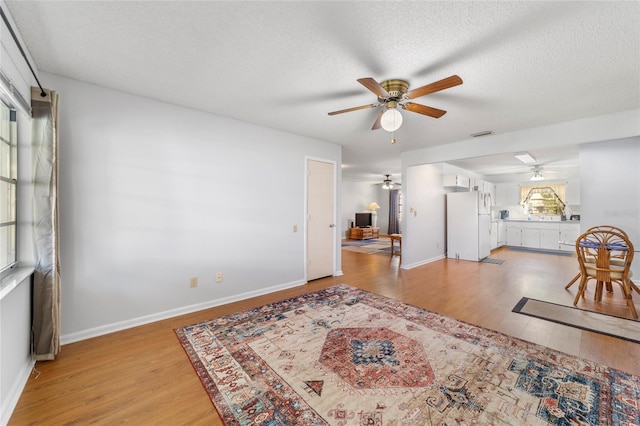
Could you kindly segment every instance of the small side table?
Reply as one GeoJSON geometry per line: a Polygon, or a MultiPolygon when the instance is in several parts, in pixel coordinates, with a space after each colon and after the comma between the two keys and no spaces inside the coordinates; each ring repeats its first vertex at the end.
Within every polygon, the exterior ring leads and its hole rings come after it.
{"type": "Polygon", "coordinates": [[[400,234],[389,234],[389,236],[391,243],[391,256],[394,256],[395,252],[395,245],[394,241],[398,241],[399,243],[399,252],[400,259],[402,256],[402,235],[400,234]]]}

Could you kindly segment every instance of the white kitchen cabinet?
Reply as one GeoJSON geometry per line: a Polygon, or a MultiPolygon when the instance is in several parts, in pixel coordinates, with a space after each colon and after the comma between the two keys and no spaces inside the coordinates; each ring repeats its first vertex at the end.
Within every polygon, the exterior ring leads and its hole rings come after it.
{"type": "Polygon", "coordinates": [[[498,247],[500,247],[504,245],[506,245],[507,238],[506,233],[506,227],[503,221],[499,222],[498,223],[498,244],[497,242],[498,247]]]}
{"type": "MultiPolygon", "coordinates": [[[[580,223],[560,223],[560,240],[564,243],[574,243],[581,234],[580,229],[580,223]]],[[[575,245],[571,244],[560,244],[560,250],[565,251],[575,251],[575,245]]]]}
{"type": "Polygon", "coordinates": [[[498,247],[498,222],[492,222],[491,225],[491,244],[490,246],[492,250],[498,247]]]}
{"type": "Polygon", "coordinates": [[[523,228],[522,231],[521,243],[523,247],[536,248],[540,248],[540,229],[535,229],[523,228]]]}
{"type": "Polygon", "coordinates": [[[520,228],[508,227],[506,229],[506,244],[509,246],[514,246],[518,247],[522,245],[522,231],[520,228]]]}
{"type": "Polygon", "coordinates": [[[580,183],[579,179],[572,179],[567,182],[565,189],[566,193],[565,194],[565,199],[566,197],[565,204],[568,205],[580,205],[580,183]]]}
{"type": "Polygon", "coordinates": [[[506,243],[510,246],[519,246],[536,249],[559,250],[560,230],[560,226],[559,222],[543,221],[505,221],[507,236],[506,243]]]}
{"type": "Polygon", "coordinates": [[[443,177],[443,187],[448,188],[459,190],[469,190],[469,179],[468,177],[456,174],[445,174],[443,177]]]}
{"type": "Polygon", "coordinates": [[[520,204],[520,188],[518,184],[514,183],[500,183],[495,185],[495,199],[494,205],[501,206],[512,206],[520,204]]]}
{"type": "Polygon", "coordinates": [[[496,185],[490,182],[484,181],[483,180],[482,187],[482,192],[489,193],[491,198],[491,205],[496,205],[496,185]]]}
{"type": "Polygon", "coordinates": [[[559,250],[559,241],[560,233],[558,228],[554,226],[549,229],[540,229],[540,235],[539,244],[541,249],[554,250],[559,250]]]}

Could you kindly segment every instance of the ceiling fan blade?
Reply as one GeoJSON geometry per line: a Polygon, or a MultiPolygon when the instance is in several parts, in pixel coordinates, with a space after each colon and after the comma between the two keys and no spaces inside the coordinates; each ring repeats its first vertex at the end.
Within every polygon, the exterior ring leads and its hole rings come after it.
{"type": "Polygon", "coordinates": [[[372,130],[376,130],[380,128],[381,128],[381,119],[384,112],[384,110],[380,110],[374,123],[371,129],[372,130]]]}
{"type": "Polygon", "coordinates": [[[365,109],[373,108],[378,106],[378,104],[368,104],[370,105],[365,105],[336,111],[330,112],[327,114],[331,116],[344,113],[354,111],[365,109]]]}
{"type": "Polygon", "coordinates": [[[408,91],[406,95],[408,99],[413,99],[433,93],[453,87],[459,85],[463,83],[462,79],[458,75],[454,75],[430,84],[408,91]]]}
{"type": "Polygon", "coordinates": [[[404,105],[404,109],[421,114],[435,118],[439,118],[444,115],[446,111],[439,109],[419,104],[409,102],[404,105]]]}
{"type": "Polygon", "coordinates": [[[375,80],[372,78],[362,78],[357,80],[360,83],[368,89],[379,97],[384,98],[389,98],[390,94],[375,80]]]}

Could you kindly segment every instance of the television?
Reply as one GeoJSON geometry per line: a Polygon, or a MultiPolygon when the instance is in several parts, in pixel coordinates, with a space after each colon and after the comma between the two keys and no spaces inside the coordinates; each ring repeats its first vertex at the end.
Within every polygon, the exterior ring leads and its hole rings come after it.
{"type": "Polygon", "coordinates": [[[361,228],[371,227],[372,225],[372,213],[356,213],[355,216],[355,226],[361,228]]]}

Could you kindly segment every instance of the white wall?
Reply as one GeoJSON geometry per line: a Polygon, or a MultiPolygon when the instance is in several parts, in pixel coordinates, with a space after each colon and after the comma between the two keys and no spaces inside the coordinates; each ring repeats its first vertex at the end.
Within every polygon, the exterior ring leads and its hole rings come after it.
{"type": "MultiPolygon", "coordinates": [[[[31,357],[30,344],[31,316],[31,298],[30,279],[19,279],[18,285],[0,301],[0,424],[6,424],[9,419],[28,378],[34,362],[31,357]]],[[[21,266],[33,266],[32,219],[32,204],[33,184],[31,164],[31,118],[26,112],[20,111],[17,116],[18,128],[18,159],[19,167],[17,197],[18,222],[17,227],[17,260],[21,266]]],[[[0,69],[11,82],[15,89],[27,102],[30,98],[30,86],[36,84],[28,68],[6,26],[0,20],[0,69]]],[[[0,7],[8,14],[4,1],[0,0],[0,7]]],[[[9,22],[16,31],[16,26],[8,15],[9,22]]],[[[28,50],[26,55],[31,60],[28,50]]]]}
{"type": "MultiPolygon", "coordinates": [[[[305,283],[305,161],[307,157],[336,161],[337,167],[337,194],[340,190],[341,146],[327,143],[79,82],[62,77],[44,74],[45,85],[60,92],[60,190],[62,297],[62,342],[66,343],[174,315],[305,283]],[[215,283],[215,272],[223,272],[223,283],[215,283]],[[198,288],[190,288],[190,277],[198,277],[198,288]]],[[[339,237],[336,246],[336,266],[340,267],[339,237]]]]}
{"type": "MultiPolygon", "coordinates": [[[[636,250],[640,250],[640,137],[586,144],[580,147],[581,213],[581,227],[582,233],[592,226],[603,225],[611,225],[623,228],[628,235],[636,250]]],[[[632,266],[636,282],[640,276],[640,253],[636,252],[632,266]]]]}
{"type": "Polygon", "coordinates": [[[434,164],[409,167],[403,175],[403,183],[404,197],[402,230],[403,238],[403,245],[402,268],[410,268],[439,259],[444,257],[446,234],[445,224],[446,210],[445,192],[443,188],[443,164],[434,164]]]}
{"type": "Polygon", "coordinates": [[[30,279],[26,279],[0,301],[0,424],[6,424],[22,392],[34,363],[31,357],[31,314],[31,292],[30,279]]]}
{"type": "MultiPolygon", "coordinates": [[[[342,180],[342,191],[341,196],[342,202],[341,223],[340,221],[341,235],[344,239],[348,237],[349,222],[355,222],[355,213],[360,212],[369,212],[367,208],[371,202],[377,202],[381,207],[382,205],[376,186],[367,182],[358,182],[342,180]]],[[[378,226],[382,223],[379,216],[378,221],[378,226]]]]}

